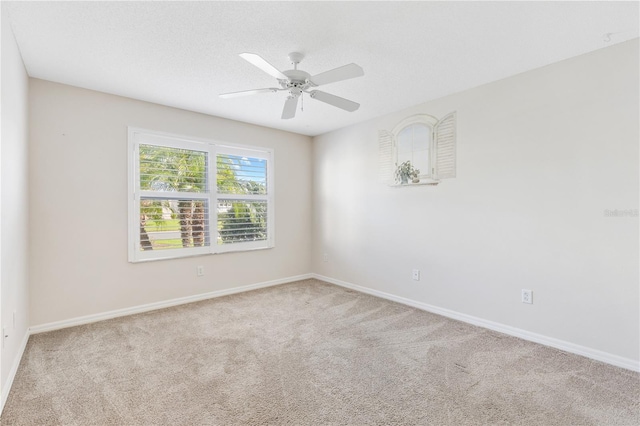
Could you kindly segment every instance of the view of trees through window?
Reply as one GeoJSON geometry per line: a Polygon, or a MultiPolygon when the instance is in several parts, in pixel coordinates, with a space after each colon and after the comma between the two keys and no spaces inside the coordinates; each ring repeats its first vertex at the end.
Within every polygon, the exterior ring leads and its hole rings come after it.
{"type": "Polygon", "coordinates": [[[218,154],[216,160],[217,173],[215,189],[208,181],[209,163],[207,152],[152,145],[139,144],[139,172],[140,190],[153,192],[152,197],[145,193],[140,199],[140,250],[155,250],[211,246],[211,232],[209,224],[210,191],[216,189],[218,194],[216,206],[217,213],[216,244],[224,244],[247,241],[267,240],[267,203],[263,196],[267,193],[267,160],[233,155],[218,154]]]}
{"type": "Polygon", "coordinates": [[[218,218],[218,244],[225,244],[246,241],[267,240],[267,200],[256,199],[260,196],[267,194],[267,160],[233,155],[217,154],[217,180],[218,202],[217,208],[218,218]],[[244,200],[236,196],[245,195],[244,200]]]}

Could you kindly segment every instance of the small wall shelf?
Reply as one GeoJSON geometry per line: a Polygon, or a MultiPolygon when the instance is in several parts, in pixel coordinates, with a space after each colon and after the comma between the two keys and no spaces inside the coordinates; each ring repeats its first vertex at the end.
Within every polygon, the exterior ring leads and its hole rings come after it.
{"type": "Polygon", "coordinates": [[[398,183],[391,184],[388,186],[395,187],[407,187],[425,185],[435,186],[439,184],[441,182],[439,181],[432,180],[430,181],[422,181],[417,183],[397,184],[398,183]]]}

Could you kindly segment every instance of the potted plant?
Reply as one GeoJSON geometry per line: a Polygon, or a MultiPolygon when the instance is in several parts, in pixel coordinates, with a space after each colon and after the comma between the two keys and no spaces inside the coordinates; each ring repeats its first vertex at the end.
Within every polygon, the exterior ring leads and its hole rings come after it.
{"type": "Polygon", "coordinates": [[[406,161],[397,166],[395,173],[395,178],[396,182],[402,184],[406,184],[410,181],[413,183],[420,183],[419,175],[420,171],[414,168],[410,161],[406,161]]]}

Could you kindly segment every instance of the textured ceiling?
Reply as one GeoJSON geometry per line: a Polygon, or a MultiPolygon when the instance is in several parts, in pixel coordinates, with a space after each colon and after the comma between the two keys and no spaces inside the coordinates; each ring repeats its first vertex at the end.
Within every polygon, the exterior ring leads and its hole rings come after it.
{"type": "Polygon", "coordinates": [[[316,135],[545,65],[638,37],[639,2],[4,2],[29,76],[309,135],[316,135]],[[299,67],[312,75],[353,62],[363,67],[365,76],[324,86],[320,89],[361,103],[360,110],[350,113],[305,97],[303,110],[290,120],[280,120],[286,92],[220,100],[219,93],[276,86],[276,80],[237,56],[243,52],[258,53],[282,71],[291,68],[286,54],[297,50],[307,55],[299,67]]]}

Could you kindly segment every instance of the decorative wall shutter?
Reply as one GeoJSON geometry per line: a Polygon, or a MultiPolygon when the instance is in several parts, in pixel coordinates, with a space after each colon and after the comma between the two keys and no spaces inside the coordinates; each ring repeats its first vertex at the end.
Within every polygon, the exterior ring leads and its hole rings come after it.
{"type": "Polygon", "coordinates": [[[379,178],[380,182],[389,184],[392,183],[394,170],[393,147],[393,135],[389,132],[385,130],[379,130],[378,136],[379,146],[379,178]]]}
{"type": "Polygon", "coordinates": [[[456,174],[456,113],[454,112],[442,118],[434,127],[436,162],[435,160],[436,169],[435,171],[437,179],[455,178],[456,174]]]}

